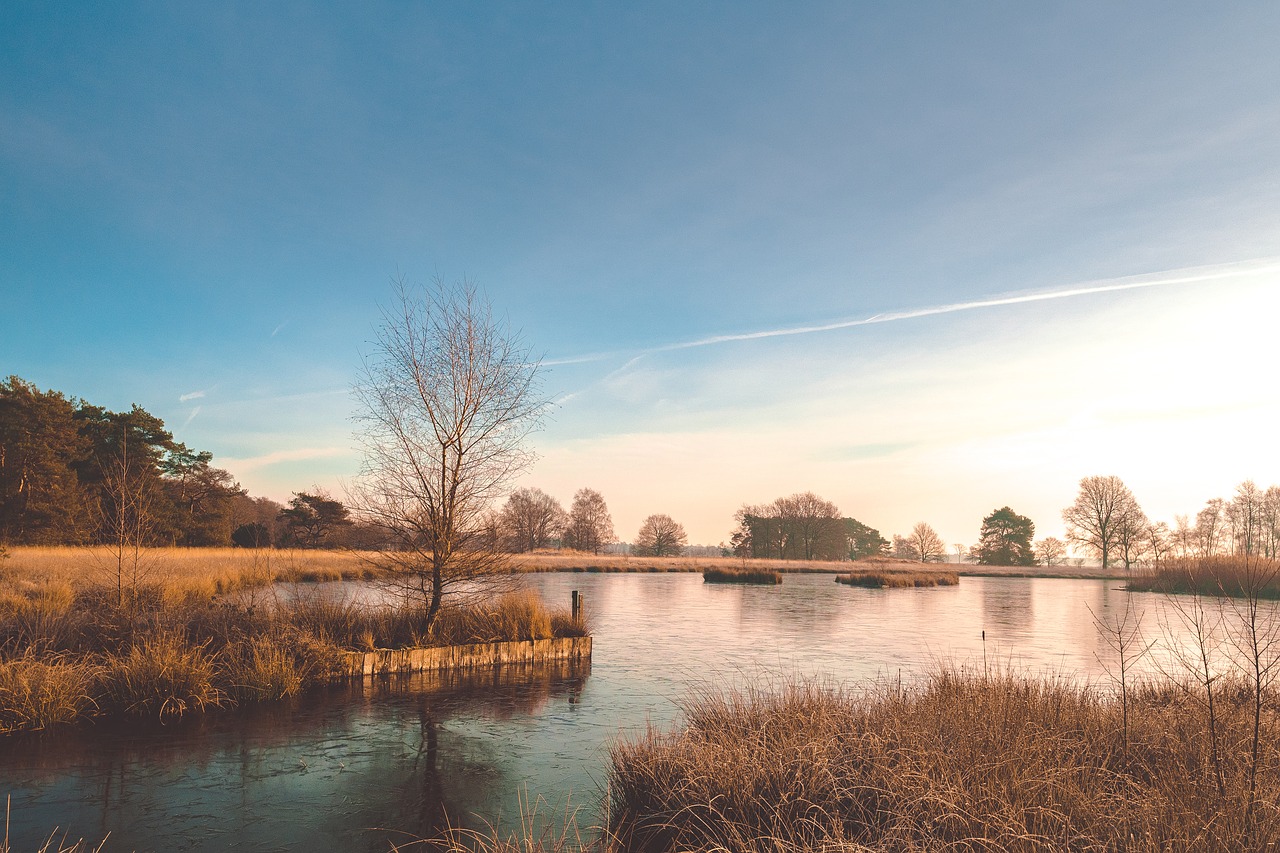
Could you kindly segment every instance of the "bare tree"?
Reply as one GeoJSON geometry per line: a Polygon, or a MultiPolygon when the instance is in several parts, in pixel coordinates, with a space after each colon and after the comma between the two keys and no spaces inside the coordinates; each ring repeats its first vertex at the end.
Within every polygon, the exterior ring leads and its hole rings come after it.
{"type": "Polygon", "coordinates": [[[1215,555],[1221,550],[1225,524],[1224,518],[1225,512],[1225,502],[1220,498],[1215,498],[1208,501],[1203,509],[1196,516],[1195,533],[1197,553],[1200,557],[1209,557],[1215,555]]]}
{"type": "Polygon", "coordinates": [[[1234,617],[1234,625],[1229,631],[1229,640],[1237,655],[1237,663],[1249,686],[1253,727],[1250,741],[1249,798],[1246,816],[1247,828],[1251,829],[1257,801],[1257,774],[1262,759],[1261,724],[1267,699],[1273,695],[1276,681],[1280,674],[1280,619],[1276,618],[1275,608],[1266,600],[1268,589],[1273,588],[1280,573],[1280,564],[1245,555],[1244,572],[1240,579],[1243,596],[1227,598],[1234,617]]]}
{"type": "Polygon", "coordinates": [[[899,556],[899,538],[905,543],[905,549],[900,552],[905,558],[923,562],[941,562],[945,556],[946,547],[942,539],[932,527],[923,521],[915,525],[909,535],[904,538],[894,536],[895,556],[899,556]]]}
{"type": "Polygon", "coordinates": [[[1172,536],[1166,522],[1157,522],[1148,524],[1144,534],[1145,538],[1145,552],[1151,559],[1155,568],[1159,569],[1162,561],[1168,557],[1174,547],[1172,536]]]}
{"type": "Polygon", "coordinates": [[[811,492],[805,492],[777,499],[773,504],[785,535],[784,554],[806,560],[839,558],[847,549],[847,542],[840,511],[835,504],[811,492]]]}
{"type": "Polygon", "coordinates": [[[378,557],[400,592],[423,606],[427,628],[434,619],[446,594],[482,588],[480,581],[496,579],[504,564],[485,536],[485,510],[533,460],[524,440],[538,425],[546,404],[536,384],[540,365],[514,333],[493,317],[491,308],[470,282],[449,286],[437,279],[430,287],[412,287],[398,280],[394,303],[384,314],[355,392],[361,406],[359,439],[366,454],[361,476],[353,488],[353,505],[362,519],[377,528],[386,544],[378,557]]]}
{"type": "Polygon", "coordinates": [[[1117,537],[1116,546],[1126,571],[1145,560],[1149,552],[1151,522],[1135,500],[1129,500],[1121,507],[1116,530],[1117,537]]]}
{"type": "Polygon", "coordinates": [[[633,553],[644,556],[679,556],[687,544],[687,536],[683,527],[666,514],[656,514],[648,517],[643,523],[634,542],[633,553]]]}
{"type": "Polygon", "coordinates": [[[1261,552],[1267,559],[1277,559],[1280,555],[1280,486],[1273,485],[1267,489],[1263,496],[1262,519],[1262,545],[1261,552]]]}
{"type": "Polygon", "coordinates": [[[1121,541],[1121,531],[1127,524],[1132,531],[1133,510],[1137,508],[1137,503],[1127,486],[1117,476],[1091,476],[1081,480],[1079,493],[1074,503],[1062,512],[1067,529],[1068,539],[1095,554],[1101,559],[1103,569],[1107,568],[1121,541]]]}
{"type": "Polygon", "coordinates": [[[1252,480],[1246,480],[1237,487],[1235,497],[1226,505],[1225,514],[1234,553],[1246,555],[1259,554],[1262,550],[1263,536],[1264,494],[1252,480]]]}
{"type": "Polygon", "coordinates": [[[569,513],[568,525],[565,530],[565,545],[576,550],[587,551],[598,554],[603,547],[613,543],[616,539],[612,519],[604,499],[600,493],[589,488],[581,488],[576,492],[569,513]]]}
{"type": "Polygon", "coordinates": [[[1144,638],[1142,629],[1143,611],[1134,612],[1132,598],[1125,594],[1123,611],[1109,616],[1101,616],[1089,609],[1096,628],[1100,636],[1115,655],[1114,664],[1098,654],[1097,659],[1107,673],[1119,685],[1122,705],[1122,732],[1125,749],[1129,747],[1129,731],[1128,724],[1130,699],[1129,695],[1130,673],[1134,666],[1152,650],[1155,641],[1148,641],[1144,638]]]}
{"type": "Polygon", "coordinates": [[[1171,535],[1173,552],[1178,558],[1184,559],[1189,557],[1195,552],[1195,532],[1186,515],[1175,515],[1175,525],[1171,535]]]}
{"type": "Polygon", "coordinates": [[[115,456],[103,462],[101,472],[101,490],[97,506],[101,528],[110,561],[110,573],[115,586],[118,606],[122,607],[133,602],[141,583],[150,570],[146,555],[146,547],[154,544],[156,529],[153,484],[138,468],[147,461],[138,462],[137,453],[130,454],[128,429],[119,434],[115,456]]]}
{"type": "Polygon", "coordinates": [[[1196,694],[1203,692],[1207,714],[1215,783],[1220,797],[1226,797],[1225,781],[1220,754],[1219,743],[1216,682],[1221,678],[1225,665],[1223,626],[1224,616],[1221,601],[1210,607],[1201,595],[1197,586],[1193,584],[1189,595],[1166,595],[1167,606],[1160,617],[1161,629],[1172,659],[1194,679],[1197,687],[1196,694]],[[1180,628],[1171,623],[1170,613],[1181,623],[1180,628]],[[1190,644],[1182,642],[1184,636],[1188,638],[1190,644]]]}
{"type": "Polygon", "coordinates": [[[537,488],[525,488],[512,493],[503,508],[499,517],[499,523],[507,550],[516,553],[523,553],[550,546],[553,539],[558,538],[567,524],[567,515],[556,499],[537,488]]]}
{"type": "Polygon", "coordinates": [[[1036,559],[1045,566],[1052,566],[1061,562],[1066,555],[1066,548],[1065,543],[1055,537],[1047,537],[1037,542],[1035,548],[1036,559]]]}

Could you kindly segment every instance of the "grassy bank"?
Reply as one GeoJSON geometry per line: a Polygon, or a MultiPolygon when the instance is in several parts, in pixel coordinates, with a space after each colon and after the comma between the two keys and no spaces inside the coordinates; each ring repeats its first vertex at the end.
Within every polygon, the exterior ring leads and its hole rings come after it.
{"type": "MultiPolygon", "coordinates": [[[[318,550],[216,548],[147,548],[140,551],[136,573],[143,582],[162,586],[173,595],[200,594],[210,596],[282,582],[308,582],[368,579],[376,574],[367,555],[357,552],[318,550]]],[[[0,587],[19,591],[50,583],[65,583],[78,586],[111,583],[117,572],[116,559],[106,547],[79,548],[19,546],[10,548],[7,559],[0,561],[0,587]]],[[[131,565],[127,573],[135,574],[131,565]]]]}
{"type": "Polygon", "coordinates": [[[1269,599],[1280,599],[1280,562],[1257,557],[1231,556],[1170,560],[1155,570],[1129,580],[1129,590],[1182,594],[1197,594],[1206,596],[1253,597],[1269,599]]]}
{"type": "Polygon", "coordinates": [[[213,599],[188,587],[150,585],[137,590],[121,605],[114,590],[98,586],[73,587],[62,581],[0,593],[0,732],[35,730],[98,716],[119,715],[159,719],[250,702],[284,698],[342,673],[342,651],[459,644],[583,635],[585,626],[565,612],[549,610],[534,593],[512,593],[480,607],[442,609],[428,631],[419,610],[405,607],[371,607],[304,597],[285,602],[266,595],[213,599]]]}
{"type": "Polygon", "coordinates": [[[781,584],[783,579],[780,572],[767,569],[748,569],[711,567],[703,570],[703,578],[705,583],[750,584],[759,585],[774,585],[781,584]]]}
{"type": "Polygon", "coordinates": [[[939,570],[917,571],[882,568],[871,568],[837,575],[835,579],[837,583],[853,586],[869,588],[898,588],[951,586],[959,584],[959,574],[953,571],[939,570]]]}

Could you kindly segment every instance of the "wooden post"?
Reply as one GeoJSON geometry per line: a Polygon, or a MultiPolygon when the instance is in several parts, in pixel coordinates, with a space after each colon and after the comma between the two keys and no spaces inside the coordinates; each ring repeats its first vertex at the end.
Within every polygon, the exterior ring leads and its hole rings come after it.
{"type": "Polygon", "coordinates": [[[578,622],[581,616],[582,602],[582,598],[578,590],[573,590],[571,594],[571,614],[573,621],[578,622]]]}

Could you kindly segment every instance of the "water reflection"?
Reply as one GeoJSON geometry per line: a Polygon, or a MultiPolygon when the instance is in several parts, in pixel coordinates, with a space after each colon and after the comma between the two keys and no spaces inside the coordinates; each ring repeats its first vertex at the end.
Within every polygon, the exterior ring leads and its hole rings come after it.
{"type": "Polygon", "coordinates": [[[279,703],[157,728],[110,724],[6,741],[1,777],[12,796],[14,849],[35,848],[56,824],[75,837],[112,838],[108,849],[225,850],[388,849],[387,830],[431,836],[447,825],[475,824],[475,810],[497,815],[512,807],[501,794],[513,788],[510,736],[494,736],[493,727],[530,728],[529,721],[554,716],[578,702],[589,671],[568,666],[507,669],[471,677],[418,675],[369,680],[279,703]]]}
{"type": "Polygon", "coordinates": [[[1030,583],[1017,585],[1004,589],[989,587],[985,590],[982,598],[984,627],[994,638],[1013,640],[1025,635],[1034,621],[1034,609],[1030,583]]]}
{"type": "MultiPolygon", "coordinates": [[[[0,761],[0,793],[13,792],[13,846],[35,848],[55,824],[93,840],[111,832],[110,850],[387,850],[390,830],[429,835],[445,822],[481,827],[486,820],[515,824],[521,791],[591,806],[600,789],[608,744],[620,735],[676,720],[679,701],[692,687],[798,675],[857,681],[874,677],[916,679],[942,661],[980,663],[985,653],[992,663],[1101,680],[1107,649],[1099,641],[1092,614],[1110,619],[1130,600],[1154,629],[1163,598],[1124,592],[1115,581],[964,578],[958,587],[875,591],[839,585],[828,575],[788,575],[778,587],[705,585],[697,574],[574,574],[530,575],[547,600],[567,606],[573,589],[582,591],[595,636],[592,669],[505,670],[464,677],[369,680],[284,703],[182,722],[159,730],[104,725],[42,737],[6,741],[0,761]]],[[[324,595],[370,594],[350,585],[335,584],[324,595]]]]}

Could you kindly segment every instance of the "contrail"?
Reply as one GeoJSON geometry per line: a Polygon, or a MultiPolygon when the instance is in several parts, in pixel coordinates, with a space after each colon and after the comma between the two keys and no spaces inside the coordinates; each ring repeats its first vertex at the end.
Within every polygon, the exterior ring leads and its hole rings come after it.
{"type": "Polygon", "coordinates": [[[1232,276],[1249,275],[1280,271],[1280,259],[1267,258],[1216,265],[1210,265],[1079,284],[1062,289],[1006,295],[992,298],[877,314],[869,317],[837,321],[829,323],[789,327],[713,336],[630,351],[598,353],[542,361],[543,365],[562,365],[597,362],[632,354],[626,364],[611,372],[610,376],[623,372],[648,354],[711,346],[716,344],[812,334],[937,315],[1019,304],[1072,298],[1105,293],[1209,282],[1232,276]]]}
{"type": "Polygon", "coordinates": [[[1214,281],[1231,275],[1252,274],[1280,271],[1280,260],[1264,259],[1221,265],[1189,268],[1182,270],[1101,281],[1058,290],[1027,293],[874,315],[866,318],[845,320],[824,324],[792,327],[735,334],[720,335],[650,348],[645,353],[669,351],[714,345],[722,343],[809,334],[951,313],[1018,304],[1061,299],[1111,292],[1214,281]]]}

